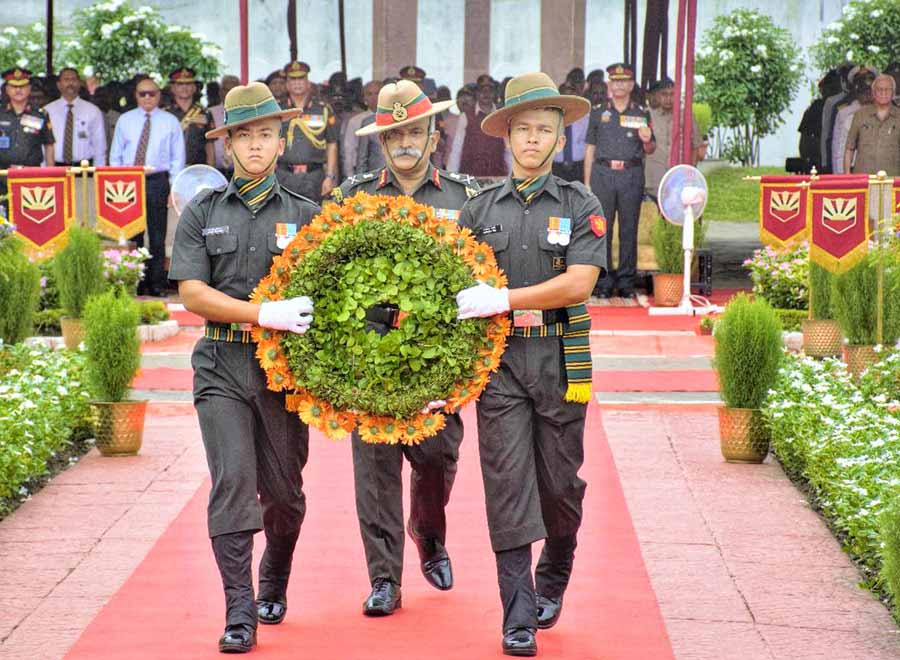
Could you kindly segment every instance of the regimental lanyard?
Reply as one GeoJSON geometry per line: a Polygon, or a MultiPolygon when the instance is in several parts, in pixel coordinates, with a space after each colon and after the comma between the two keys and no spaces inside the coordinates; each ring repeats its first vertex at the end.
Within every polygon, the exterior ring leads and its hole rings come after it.
{"type": "Polygon", "coordinates": [[[571,218],[565,217],[551,217],[548,218],[548,242],[552,245],[556,245],[567,246],[570,242],[572,230],[572,223],[571,218]]]}

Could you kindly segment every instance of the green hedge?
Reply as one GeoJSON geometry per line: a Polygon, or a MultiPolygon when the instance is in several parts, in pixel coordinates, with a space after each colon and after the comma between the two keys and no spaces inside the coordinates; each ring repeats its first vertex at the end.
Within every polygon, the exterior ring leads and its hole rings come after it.
{"type": "Polygon", "coordinates": [[[842,363],[833,359],[820,360],[789,356],[763,409],[772,434],[773,450],[789,476],[806,484],[811,501],[820,510],[841,541],[844,548],[868,573],[867,586],[893,601],[895,616],[900,592],[900,463],[900,354],[893,352],[863,374],[858,385],[849,378],[842,363]]]}
{"type": "Polygon", "coordinates": [[[790,332],[800,331],[802,328],[802,322],[808,318],[808,313],[806,310],[784,309],[775,309],[774,311],[782,326],[782,330],[790,332]]]}
{"type": "Polygon", "coordinates": [[[85,437],[90,433],[89,398],[84,371],[85,359],[81,353],[27,347],[21,344],[0,350],[0,459],[0,514],[4,507],[4,500],[27,494],[27,483],[46,474],[48,467],[48,461],[67,448],[74,439],[85,437]]]}

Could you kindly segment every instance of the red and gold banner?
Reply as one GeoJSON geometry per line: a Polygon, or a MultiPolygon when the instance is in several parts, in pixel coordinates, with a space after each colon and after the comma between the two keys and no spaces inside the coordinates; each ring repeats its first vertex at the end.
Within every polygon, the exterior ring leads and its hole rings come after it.
{"type": "Polygon", "coordinates": [[[868,243],[867,221],[868,210],[869,175],[863,174],[837,177],[813,181],[809,188],[808,214],[811,260],[832,272],[844,272],[857,263],[866,254],[868,243]]]}
{"type": "Polygon", "coordinates": [[[97,167],[94,172],[95,186],[96,228],[98,232],[110,238],[118,240],[130,238],[144,231],[146,227],[145,194],[145,178],[144,167],[97,167]]]}
{"type": "Polygon", "coordinates": [[[16,232],[24,242],[26,252],[34,259],[41,260],[49,258],[67,243],[67,231],[74,219],[74,177],[63,167],[46,168],[30,167],[8,170],[8,182],[10,221],[16,225],[16,232]]]}
{"type": "Polygon", "coordinates": [[[760,239],[763,244],[783,247],[807,237],[807,188],[808,176],[763,176],[760,180],[760,239]]]}

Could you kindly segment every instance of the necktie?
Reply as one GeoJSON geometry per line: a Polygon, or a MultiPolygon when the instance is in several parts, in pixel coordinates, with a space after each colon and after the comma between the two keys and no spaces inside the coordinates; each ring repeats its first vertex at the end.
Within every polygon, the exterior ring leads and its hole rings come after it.
{"type": "Polygon", "coordinates": [[[146,157],[151,127],[151,117],[150,113],[147,113],[143,128],[138,143],[135,155],[134,165],[141,166],[145,164],[146,157]]]}
{"type": "Polygon", "coordinates": [[[573,155],[573,134],[572,125],[565,126],[565,135],[566,141],[563,154],[565,164],[574,162],[573,155]]]}
{"type": "Polygon", "coordinates": [[[70,103],[66,105],[68,108],[65,125],[63,152],[63,161],[66,163],[73,163],[73,144],[74,122],[73,104],[70,103]]]}

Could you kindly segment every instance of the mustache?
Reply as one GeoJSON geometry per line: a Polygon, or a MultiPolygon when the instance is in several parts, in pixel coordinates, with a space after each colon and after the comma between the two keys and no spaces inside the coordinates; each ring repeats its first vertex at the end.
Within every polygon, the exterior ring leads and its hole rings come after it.
{"type": "Polygon", "coordinates": [[[396,158],[404,156],[409,156],[415,158],[420,158],[423,152],[415,147],[401,147],[396,149],[392,150],[390,154],[392,158],[396,158]]]}

